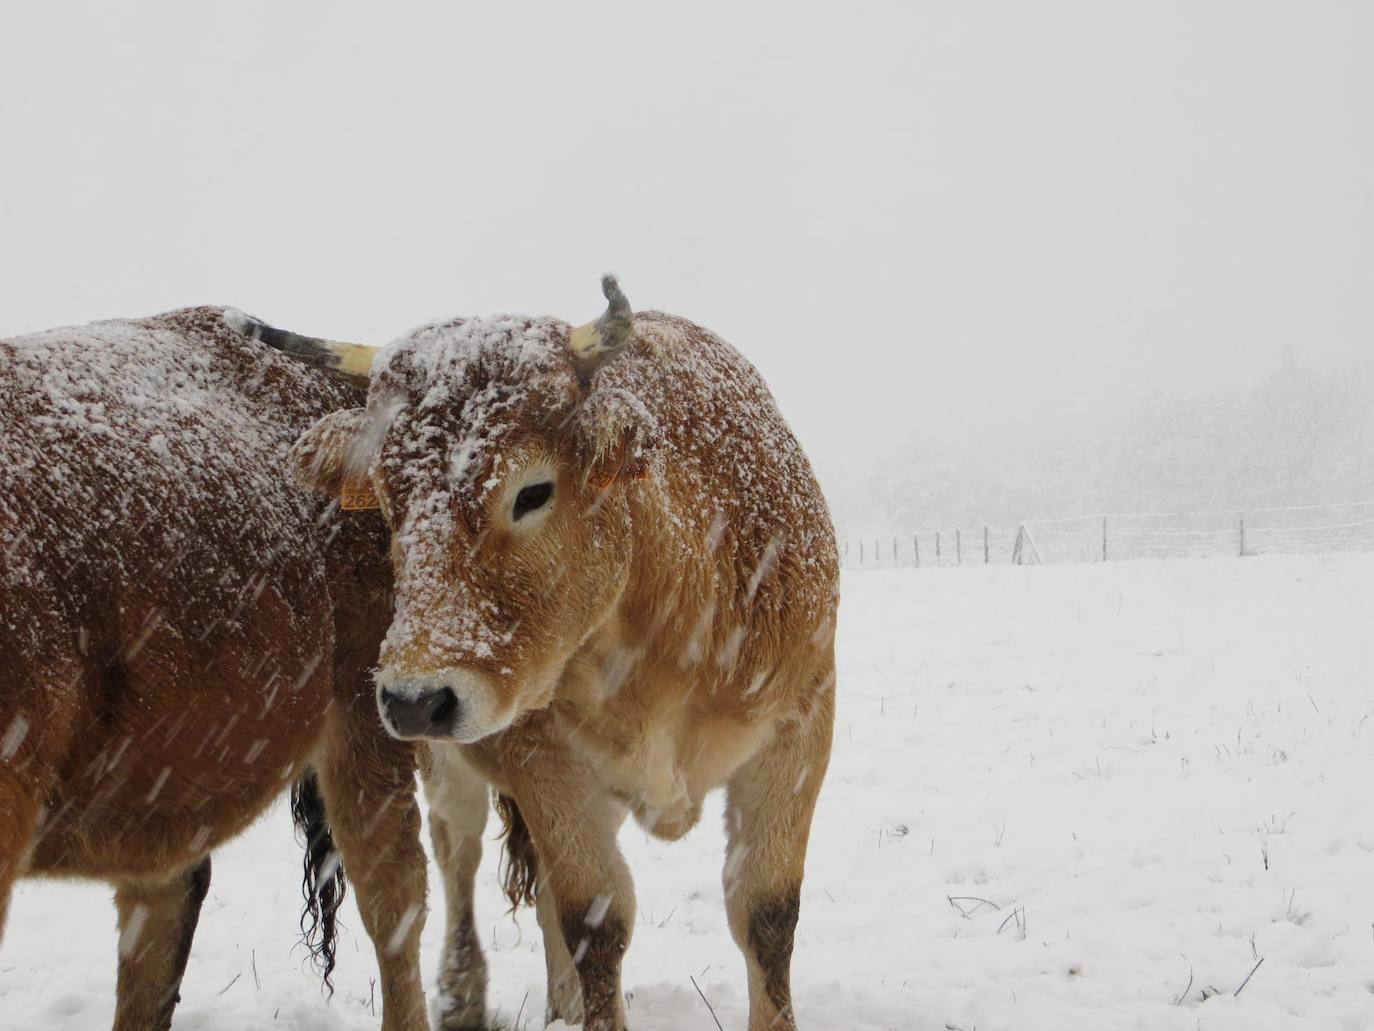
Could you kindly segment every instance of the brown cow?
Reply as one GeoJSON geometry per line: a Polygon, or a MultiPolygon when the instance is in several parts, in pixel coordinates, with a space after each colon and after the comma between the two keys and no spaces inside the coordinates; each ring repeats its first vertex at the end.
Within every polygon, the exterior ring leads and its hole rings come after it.
{"type": "MultiPolygon", "coordinates": [[[[378,703],[397,737],[432,739],[425,772],[433,811],[458,833],[443,861],[451,904],[470,895],[472,858],[466,852],[486,815],[464,775],[474,765],[523,813],[540,863],[537,898],[550,972],[550,1013],[600,1031],[625,1028],[619,969],[634,921],[633,887],[615,838],[626,813],[663,840],[680,838],[697,822],[706,791],[727,787],[725,889],[730,928],[747,961],[751,1031],[793,1028],[789,971],[809,827],[830,751],[835,683],[833,647],[839,571],[833,529],[813,473],[757,372],[730,346],[697,324],[659,313],[633,314],[610,276],[602,283],[611,307],[601,319],[576,331],[556,319],[515,317],[444,322],[417,330],[373,364],[367,408],[326,416],[297,448],[304,477],[327,492],[373,493],[392,529],[397,609],[381,651],[378,703]]],[[[455,983],[467,960],[451,940],[445,968],[455,983]]]]}
{"type": "MultiPolygon", "coordinates": [[[[417,958],[426,886],[410,748],[382,733],[368,679],[392,608],[384,526],[372,513],[340,515],[285,475],[291,443],[320,416],[361,402],[363,392],[271,352],[227,324],[222,309],[197,308],[140,320],[106,322],[0,341],[0,828],[0,931],[14,880],[20,876],[89,877],[113,882],[120,931],[115,1029],[134,1031],[168,1028],[210,873],[209,852],[248,825],[310,762],[319,779],[380,965],[387,1030],[428,1027],[417,958]]],[[[311,780],[296,805],[314,826],[308,880],[322,881],[314,915],[330,923],[339,885],[311,780]]]]}

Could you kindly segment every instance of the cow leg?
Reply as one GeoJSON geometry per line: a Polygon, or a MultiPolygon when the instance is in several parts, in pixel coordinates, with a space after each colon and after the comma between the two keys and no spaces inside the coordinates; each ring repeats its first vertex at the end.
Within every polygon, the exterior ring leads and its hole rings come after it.
{"type": "Polygon", "coordinates": [[[580,979],[562,930],[553,888],[542,877],[536,899],[536,913],[543,937],[547,977],[547,993],[546,1024],[561,1020],[573,1026],[583,1023],[583,1010],[580,979]]]}
{"type": "Polygon", "coordinates": [[[169,1031],[201,909],[210,884],[211,859],[207,856],[194,866],[162,881],[129,880],[116,884],[115,899],[119,931],[115,1031],[169,1031]]]}
{"type": "Polygon", "coordinates": [[[44,820],[44,806],[58,784],[60,766],[70,747],[80,711],[81,668],[76,658],[30,671],[22,662],[22,647],[4,635],[4,621],[0,619],[0,942],[4,933],[13,886],[30,863],[44,820]]]}
{"type": "Polygon", "coordinates": [[[40,793],[8,770],[4,761],[0,758],[0,941],[2,941],[13,886],[26,862],[33,845],[33,838],[41,810],[40,793]]]}
{"type": "Polygon", "coordinates": [[[419,942],[426,911],[426,860],[420,841],[420,815],[415,796],[414,755],[412,747],[386,737],[369,698],[346,701],[337,698],[328,716],[325,736],[315,762],[330,824],[346,873],[354,887],[361,918],[374,946],[379,967],[383,1004],[382,1031],[429,1031],[419,960],[419,942]]]}
{"type": "Polygon", "coordinates": [[[482,838],[490,807],[488,786],[479,772],[463,759],[457,746],[443,744],[426,747],[420,754],[422,780],[429,805],[430,832],[446,898],[447,924],[439,975],[439,1026],[442,1031],[474,1031],[485,1027],[485,1004],[487,967],[475,929],[474,900],[475,880],[482,853],[482,838]]]}
{"type": "Polygon", "coordinates": [[[558,999],[554,987],[564,968],[552,945],[557,936],[549,925],[556,925],[579,978],[584,1031],[627,1031],[621,983],[621,961],[633,928],[635,905],[631,876],[615,838],[626,813],[625,807],[597,790],[586,774],[570,773],[566,764],[549,764],[558,767],[557,776],[522,778],[513,794],[527,821],[540,861],[540,894],[553,893],[541,917],[549,968],[551,1005],[573,1005],[569,998],[558,999]]]}
{"type": "Polygon", "coordinates": [[[750,1000],[749,1031],[794,1031],[796,1024],[792,1009],[790,967],[806,849],[813,811],[829,758],[833,718],[833,695],[802,725],[788,725],[729,780],[726,818],[728,849],[723,880],[731,934],[746,957],[750,1000]]]}

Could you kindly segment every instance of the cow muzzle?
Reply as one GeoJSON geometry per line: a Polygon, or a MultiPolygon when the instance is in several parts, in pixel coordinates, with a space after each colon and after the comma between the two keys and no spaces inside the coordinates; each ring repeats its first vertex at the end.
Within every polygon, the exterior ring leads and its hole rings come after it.
{"type": "Polygon", "coordinates": [[[379,705],[385,725],[397,737],[407,739],[452,737],[454,729],[462,714],[462,706],[452,688],[443,686],[414,696],[397,694],[383,689],[379,691],[379,705]]]}
{"type": "Polygon", "coordinates": [[[491,684],[481,674],[463,669],[450,669],[433,673],[414,675],[392,668],[383,668],[376,677],[378,706],[383,724],[389,733],[402,740],[433,739],[471,743],[505,728],[510,722],[509,715],[505,715],[491,684]]]}

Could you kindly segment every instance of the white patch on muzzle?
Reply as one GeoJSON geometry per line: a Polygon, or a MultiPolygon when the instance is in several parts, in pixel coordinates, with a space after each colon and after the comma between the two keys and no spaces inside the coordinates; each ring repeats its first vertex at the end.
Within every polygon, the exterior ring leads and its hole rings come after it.
{"type": "Polygon", "coordinates": [[[501,703],[488,678],[470,669],[455,667],[416,673],[386,665],[375,676],[378,709],[386,730],[395,737],[402,737],[391,723],[383,699],[384,692],[404,701],[417,701],[426,694],[447,688],[453,692],[459,705],[458,717],[447,739],[463,744],[470,744],[507,728],[513,720],[514,712],[512,708],[501,703]]]}

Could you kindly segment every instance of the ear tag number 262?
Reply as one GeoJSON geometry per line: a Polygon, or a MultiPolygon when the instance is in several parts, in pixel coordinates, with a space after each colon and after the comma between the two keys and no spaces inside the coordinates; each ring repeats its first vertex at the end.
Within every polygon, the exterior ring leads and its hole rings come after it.
{"type": "Polygon", "coordinates": [[[345,480],[340,491],[340,509],[346,511],[379,510],[380,505],[369,479],[365,477],[357,477],[345,480]]]}

